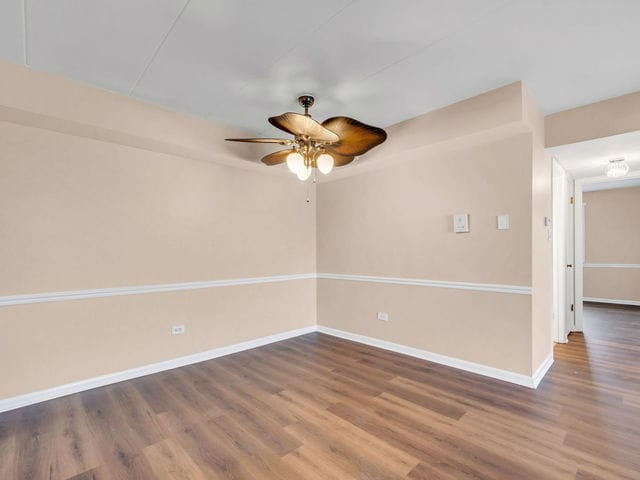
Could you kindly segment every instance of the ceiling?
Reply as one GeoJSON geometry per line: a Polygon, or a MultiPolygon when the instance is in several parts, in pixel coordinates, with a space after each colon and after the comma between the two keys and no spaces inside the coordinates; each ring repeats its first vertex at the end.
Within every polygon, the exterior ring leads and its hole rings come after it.
{"type": "Polygon", "coordinates": [[[630,173],[640,173],[640,131],[628,133],[550,148],[548,150],[569,173],[574,178],[578,179],[602,176],[609,160],[625,158],[630,167],[630,173]]]}
{"type": "Polygon", "coordinates": [[[319,118],[344,114],[383,127],[517,80],[524,80],[546,114],[640,89],[640,28],[640,0],[289,0],[1,0],[0,5],[0,58],[54,73],[259,134],[273,133],[266,123],[266,117],[298,108],[294,99],[301,93],[314,93],[318,99],[313,114],[319,118]]]}
{"type": "Polygon", "coordinates": [[[594,183],[590,183],[583,186],[583,192],[617,189],[621,188],[625,188],[640,187],[640,177],[636,177],[634,178],[630,178],[618,179],[615,181],[609,181],[594,183]]]}

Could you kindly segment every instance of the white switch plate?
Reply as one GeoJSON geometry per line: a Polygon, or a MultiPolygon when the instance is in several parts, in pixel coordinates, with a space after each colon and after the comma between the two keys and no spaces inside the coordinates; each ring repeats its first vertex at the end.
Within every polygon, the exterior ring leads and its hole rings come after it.
{"type": "Polygon", "coordinates": [[[453,229],[455,233],[469,233],[469,214],[453,214],[453,229]]]}
{"type": "Polygon", "coordinates": [[[176,326],[172,326],[171,331],[172,335],[183,334],[184,334],[186,330],[186,326],[184,325],[178,325],[176,326]]]}
{"type": "Polygon", "coordinates": [[[378,320],[383,321],[389,321],[389,317],[388,313],[384,312],[378,312],[377,317],[378,320]]]}
{"type": "Polygon", "coordinates": [[[506,230],[510,229],[510,217],[507,213],[502,215],[498,215],[497,218],[497,229],[500,230],[506,230]]]}

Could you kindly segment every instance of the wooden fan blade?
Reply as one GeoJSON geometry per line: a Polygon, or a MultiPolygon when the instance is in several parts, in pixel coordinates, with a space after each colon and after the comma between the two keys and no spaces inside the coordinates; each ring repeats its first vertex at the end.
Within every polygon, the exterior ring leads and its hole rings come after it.
{"type": "Polygon", "coordinates": [[[227,138],[226,141],[242,142],[251,143],[275,143],[283,145],[292,145],[293,141],[289,139],[262,138],[227,138]]]}
{"type": "Polygon", "coordinates": [[[274,126],[295,136],[304,136],[317,141],[331,143],[340,141],[340,137],[332,131],[324,127],[312,118],[308,116],[292,112],[288,112],[278,116],[268,118],[269,122],[274,126]]]}
{"type": "Polygon", "coordinates": [[[386,140],[387,136],[386,132],[381,128],[370,126],[351,118],[345,117],[333,117],[324,121],[321,125],[334,132],[341,138],[338,142],[328,146],[328,149],[341,155],[350,156],[356,156],[364,154],[369,150],[382,143],[386,140]]]}
{"type": "Polygon", "coordinates": [[[287,156],[296,150],[290,149],[286,149],[288,150],[283,150],[272,153],[262,158],[261,161],[265,164],[270,166],[280,164],[286,162],[287,156]]]}
{"type": "Polygon", "coordinates": [[[339,167],[344,166],[350,163],[354,160],[354,156],[346,156],[338,154],[334,152],[329,153],[334,159],[334,167],[339,167]]]}

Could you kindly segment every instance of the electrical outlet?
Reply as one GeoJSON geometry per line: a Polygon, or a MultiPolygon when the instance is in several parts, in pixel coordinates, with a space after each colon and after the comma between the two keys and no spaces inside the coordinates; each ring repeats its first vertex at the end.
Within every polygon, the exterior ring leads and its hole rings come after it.
{"type": "Polygon", "coordinates": [[[377,317],[378,320],[383,321],[389,321],[389,317],[388,313],[384,312],[378,312],[377,317]]]}
{"type": "Polygon", "coordinates": [[[186,326],[184,325],[178,325],[176,326],[172,326],[171,331],[172,335],[183,334],[184,334],[186,330],[186,326]]]}

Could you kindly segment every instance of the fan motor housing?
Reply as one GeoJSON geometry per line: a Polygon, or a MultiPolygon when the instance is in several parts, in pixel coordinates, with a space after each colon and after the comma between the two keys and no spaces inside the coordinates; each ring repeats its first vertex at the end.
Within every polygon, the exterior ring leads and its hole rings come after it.
{"type": "Polygon", "coordinates": [[[307,111],[309,107],[313,106],[315,100],[313,96],[311,95],[302,95],[298,97],[298,102],[301,106],[305,108],[305,114],[307,111]]]}

